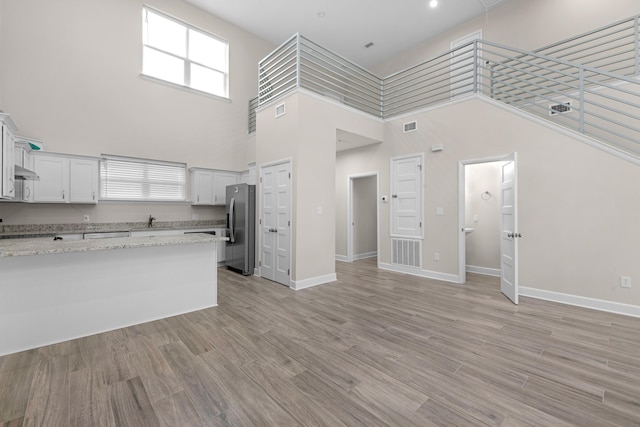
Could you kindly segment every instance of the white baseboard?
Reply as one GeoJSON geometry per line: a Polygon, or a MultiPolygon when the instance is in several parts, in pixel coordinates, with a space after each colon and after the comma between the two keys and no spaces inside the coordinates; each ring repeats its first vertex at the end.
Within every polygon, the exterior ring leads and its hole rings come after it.
{"type": "Polygon", "coordinates": [[[483,267],[468,265],[466,267],[466,272],[475,273],[485,275],[500,277],[501,275],[501,270],[499,269],[483,267]]]}
{"type": "Polygon", "coordinates": [[[336,261],[344,262],[348,262],[348,257],[346,255],[342,255],[336,254],[335,257],[336,261]]]}
{"type": "Polygon", "coordinates": [[[529,297],[556,302],[587,308],[613,313],[635,317],[640,317],[640,306],[626,304],[574,295],[539,289],[526,287],[519,287],[519,295],[529,297]]]}
{"type": "Polygon", "coordinates": [[[359,260],[377,257],[377,251],[373,251],[375,252],[371,252],[359,254],[354,255],[354,260],[359,260]]]}
{"type": "Polygon", "coordinates": [[[337,281],[337,277],[336,272],[328,275],[311,278],[298,281],[291,280],[290,288],[295,290],[299,290],[319,285],[332,282],[337,281]]]}
{"type": "Polygon", "coordinates": [[[451,274],[437,272],[409,267],[385,263],[378,263],[378,267],[385,270],[393,271],[412,275],[426,278],[433,279],[455,283],[460,283],[460,276],[451,274]]]}

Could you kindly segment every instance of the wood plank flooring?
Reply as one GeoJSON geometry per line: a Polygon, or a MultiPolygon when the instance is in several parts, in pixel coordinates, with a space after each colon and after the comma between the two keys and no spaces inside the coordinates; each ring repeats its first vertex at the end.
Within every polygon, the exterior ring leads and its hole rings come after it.
{"type": "Polygon", "coordinates": [[[268,281],[219,269],[219,307],[213,308],[10,355],[0,358],[0,423],[4,426],[491,426],[640,426],[640,319],[621,316],[527,298],[515,307],[500,293],[497,279],[469,273],[467,285],[456,285],[378,270],[373,259],[350,264],[337,263],[338,282],[297,292],[268,281]]]}

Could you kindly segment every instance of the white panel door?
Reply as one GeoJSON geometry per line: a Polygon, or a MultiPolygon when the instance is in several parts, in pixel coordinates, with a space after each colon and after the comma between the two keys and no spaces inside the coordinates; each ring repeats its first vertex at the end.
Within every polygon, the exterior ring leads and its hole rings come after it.
{"type": "Polygon", "coordinates": [[[475,92],[474,81],[474,63],[475,53],[473,41],[481,39],[482,35],[480,30],[455,41],[451,42],[451,69],[450,73],[451,83],[451,95],[452,99],[458,97],[465,96],[475,92]]]}
{"type": "Polygon", "coordinates": [[[423,174],[422,169],[423,159],[421,154],[415,156],[391,159],[391,223],[392,236],[400,236],[405,237],[422,238],[422,190],[423,174]]]}
{"type": "Polygon", "coordinates": [[[261,168],[260,186],[261,196],[261,258],[260,275],[265,278],[289,286],[290,282],[290,251],[291,185],[290,162],[261,168]]]}
{"type": "Polygon", "coordinates": [[[515,153],[502,165],[501,178],[501,225],[502,229],[501,244],[501,292],[505,294],[513,303],[518,304],[518,238],[520,235],[517,231],[517,178],[516,155],[515,153]]]}

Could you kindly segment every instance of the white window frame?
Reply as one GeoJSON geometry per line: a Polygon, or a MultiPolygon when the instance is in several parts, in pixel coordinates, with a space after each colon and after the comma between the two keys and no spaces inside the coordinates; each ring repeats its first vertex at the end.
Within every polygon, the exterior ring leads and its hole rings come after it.
{"type": "Polygon", "coordinates": [[[167,85],[184,89],[224,100],[229,100],[229,42],[225,39],[173,17],[145,5],[142,9],[142,47],[141,51],[143,67],[141,75],[146,79],[167,85]],[[147,31],[147,12],[155,14],[171,21],[183,27],[187,30],[187,36],[186,57],[165,51],[155,46],[149,45],[145,43],[145,31],[147,31]],[[192,60],[188,58],[189,46],[189,34],[188,30],[194,31],[223,43],[226,45],[225,54],[225,69],[217,69],[192,60]],[[179,59],[184,62],[184,83],[180,84],[151,75],[144,73],[144,48],[148,48],[179,59]],[[224,93],[222,94],[208,92],[200,89],[191,87],[190,82],[190,77],[191,63],[214,71],[223,74],[224,78],[224,93]]]}
{"type": "Polygon", "coordinates": [[[112,155],[102,154],[100,162],[100,200],[109,201],[133,201],[186,202],[186,190],[187,168],[186,163],[181,163],[112,155]],[[174,197],[152,197],[152,194],[157,193],[158,187],[173,187],[174,197]],[[140,186],[140,191],[137,195],[126,191],[118,191],[117,186],[123,184],[131,189],[140,186]],[[117,168],[109,170],[109,162],[117,168]],[[117,187],[111,190],[108,189],[112,184],[117,187]],[[155,177],[151,177],[151,168],[155,177]]]}

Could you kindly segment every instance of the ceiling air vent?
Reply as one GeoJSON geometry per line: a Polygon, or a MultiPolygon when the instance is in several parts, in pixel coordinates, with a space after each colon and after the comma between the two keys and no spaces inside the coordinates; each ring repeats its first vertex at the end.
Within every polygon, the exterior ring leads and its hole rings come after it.
{"type": "Polygon", "coordinates": [[[413,121],[413,122],[404,123],[403,128],[404,133],[412,132],[416,130],[417,130],[417,121],[413,121]]]}
{"type": "Polygon", "coordinates": [[[571,101],[566,101],[566,102],[558,104],[553,104],[549,105],[549,114],[550,116],[554,116],[560,114],[564,114],[568,113],[572,111],[571,105],[571,101]]]}

